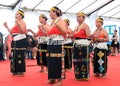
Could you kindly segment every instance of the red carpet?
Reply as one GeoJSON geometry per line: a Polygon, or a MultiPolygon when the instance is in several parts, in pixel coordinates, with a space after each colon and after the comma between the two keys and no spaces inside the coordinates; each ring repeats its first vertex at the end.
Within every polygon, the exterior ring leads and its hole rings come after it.
{"type": "MultiPolygon", "coordinates": [[[[10,72],[10,66],[9,68],[10,62],[8,60],[6,61],[0,62],[0,86],[52,86],[52,84],[45,84],[45,83],[47,80],[47,73],[41,73],[39,72],[40,68],[39,66],[36,66],[36,60],[26,60],[26,71],[25,76],[13,76],[10,72]]],[[[69,72],[66,72],[66,78],[63,82],[62,86],[120,86],[120,53],[118,56],[112,57],[114,56],[109,56],[108,59],[108,71],[106,77],[107,78],[98,78],[93,76],[92,67],[91,65],[90,69],[90,80],[88,81],[78,81],[74,79],[74,75],[73,70],[69,72]]]]}

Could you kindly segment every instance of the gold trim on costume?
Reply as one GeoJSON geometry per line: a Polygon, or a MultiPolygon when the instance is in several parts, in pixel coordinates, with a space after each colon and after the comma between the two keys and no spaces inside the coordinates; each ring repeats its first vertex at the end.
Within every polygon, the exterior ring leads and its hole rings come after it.
{"type": "Polygon", "coordinates": [[[26,48],[12,48],[12,50],[26,50],[26,48]]]}
{"type": "Polygon", "coordinates": [[[71,46],[64,46],[64,48],[74,48],[71,46]]]}
{"type": "Polygon", "coordinates": [[[21,58],[21,55],[18,55],[18,58],[21,58]]]}
{"type": "Polygon", "coordinates": [[[52,8],[49,10],[56,11],[58,10],[56,8],[52,8]]]}
{"type": "Polygon", "coordinates": [[[103,20],[99,18],[95,19],[100,22],[103,22],[103,20]]]}
{"type": "Polygon", "coordinates": [[[85,14],[83,12],[79,12],[78,11],[77,16],[81,16],[85,17],[85,14]]]}
{"type": "Polygon", "coordinates": [[[43,50],[39,49],[40,52],[47,52],[47,50],[43,50]]]}
{"type": "Polygon", "coordinates": [[[64,19],[64,21],[68,23],[68,26],[70,24],[70,20],[68,19],[64,19]]]}
{"type": "Polygon", "coordinates": [[[102,51],[98,51],[100,52],[96,54],[101,58],[104,56],[104,52],[103,54],[102,51]]]}
{"type": "Polygon", "coordinates": [[[64,56],[60,53],[61,54],[58,53],[50,53],[50,55],[49,53],[50,57],[61,57],[64,56]]]}
{"type": "Polygon", "coordinates": [[[41,15],[38,17],[43,18],[45,18],[47,21],[47,17],[43,14],[39,14],[41,15]]]}
{"type": "Polygon", "coordinates": [[[24,13],[18,10],[19,13],[23,16],[24,16],[24,13]]]}
{"type": "Polygon", "coordinates": [[[47,17],[43,14],[41,14],[40,17],[44,18],[47,17]]]}
{"type": "Polygon", "coordinates": [[[21,64],[22,62],[23,61],[19,60],[18,63],[21,64]]]}

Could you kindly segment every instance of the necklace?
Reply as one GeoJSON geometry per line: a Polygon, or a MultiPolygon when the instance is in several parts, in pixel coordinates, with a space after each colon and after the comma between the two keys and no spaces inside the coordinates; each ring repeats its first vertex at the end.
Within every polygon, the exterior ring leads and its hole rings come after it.
{"type": "Polygon", "coordinates": [[[99,37],[100,34],[102,30],[102,27],[101,29],[97,29],[94,35],[94,36],[99,37]]]}
{"type": "Polygon", "coordinates": [[[80,23],[77,27],[76,32],[79,32],[82,27],[84,24],[83,22],[81,25],[80,23]]]}
{"type": "Polygon", "coordinates": [[[60,19],[60,17],[56,18],[51,24],[51,26],[55,26],[53,25],[56,24],[60,19]]]}

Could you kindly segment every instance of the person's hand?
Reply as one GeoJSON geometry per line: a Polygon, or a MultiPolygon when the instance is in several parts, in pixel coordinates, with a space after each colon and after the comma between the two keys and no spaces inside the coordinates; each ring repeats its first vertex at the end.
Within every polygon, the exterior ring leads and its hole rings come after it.
{"type": "Polygon", "coordinates": [[[74,35],[74,33],[70,33],[72,34],[66,34],[67,39],[68,38],[72,38],[74,35]]]}
{"type": "Polygon", "coordinates": [[[4,22],[3,24],[5,28],[8,28],[7,22],[4,22]]]}
{"type": "Polygon", "coordinates": [[[59,27],[59,23],[55,22],[54,21],[54,26],[59,27]]]}
{"type": "Polygon", "coordinates": [[[104,42],[104,38],[99,38],[98,41],[103,42],[104,42]]]}
{"type": "Polygon", "coordinates": [[[103,38],[98,38],[97,41],[102,42],[103,40],[103,38]]]}

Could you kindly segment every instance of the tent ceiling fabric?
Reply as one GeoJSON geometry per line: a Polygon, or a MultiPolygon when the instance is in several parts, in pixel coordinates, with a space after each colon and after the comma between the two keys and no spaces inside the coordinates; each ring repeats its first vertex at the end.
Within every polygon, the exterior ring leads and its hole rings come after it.
{"type": "Polygon", "coordinates": [[[1,6],[6,7],[16,5],[16,3],[21,1],[21,5],[20,8],[26,8],[26,10],[39,11],[47,11],[47,12],[49,11],[51,7],[55,6],[59,7],[62,11],[63,13],[70,14],[75,14],[80,11],[84,12],[86,14],[90,15],[95,12],[97,11],[97,16],[100,16],[110,18],[108,17],[113,18],[120,18],[120,5],[119,0],[33,0],[35,1],[31,0],[0,0],[0,8],[1,6]]]}
{"type": "Polygon", "coordinates": [[[0,5],[7,5],[5,6],[9,5],[12,5],[18,0],[0,0],[0,5]]]}

